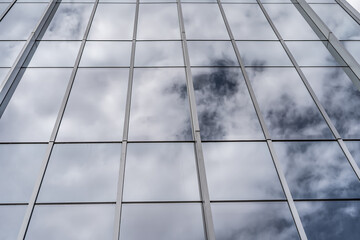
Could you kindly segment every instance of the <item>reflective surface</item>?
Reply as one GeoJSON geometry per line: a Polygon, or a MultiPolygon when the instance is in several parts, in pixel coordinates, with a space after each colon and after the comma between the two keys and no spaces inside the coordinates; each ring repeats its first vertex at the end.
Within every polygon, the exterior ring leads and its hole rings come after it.
{"type": "Polygon", "coordinates": [[[185,75],[185,69],[157,68],[155,69],[135,69],[132,92],[131,108],[130,113],[129,136],[130,140],[192,140],[190,118],[185,75]]]}
{"type": "Polygon", "coordinates": [[[169,240],[167,239],[178,240],[186,239],[193,240],[198,240],[205,239],[203,228],[201,206],[200,204],[127,204],[123,206],[122,211],[120,233],[120,240],[125,240],[130,239],[137,240],[148,239],[169,240]]]}
{"type": "Polygon", "coordinates": [[[0,141],[48,141],[52,132],[65,90],[71,73],[71,69],[26,69],[16,90],[2,116],[0,120],[0,141]]]}
{"type": "Polygon", "coordinates": [[[94,201],[115,201],[116,199],[118,171],[120,159],[121,148],[121,144],[59,144],[54,146],[48,165],[38,198],[38,202],[62,202],[77,201],[81,202],[94,201]]]}
{"type": "Polygon", "coordinates": [[[16,239],[22,223],[23,218],[25,214],[26,208],[25,204],[24,206],[0,206],[0,239],[5,240],[11,240],[16,239]]]}
{"type": "Polygon", "coordinates": [[[194,145],[191,143],[153,143],[137,144],[128,144],[126,160],[126,164],[123,197],[124,201],[157,201],[164,200],[168,201],[193,200],[199,200],[199,189],[197,181],[197,177],[194,150],[194,145]]]}
{"type": "Polygon", "coordinates": [[[72,89],[71,93],[60,128],[57,139],[59,141],[74,141],[85,140],[89,141],[110,140],[115,140],[120,141],[122,138],[123,130],[128,79],[128,69],[105,69],[101,68],[95,69],[89,69],[83,68],[78,70],[72,89]]]}
{"type": "Polygon", "coordinates": [[[356,162],[359,168],[360,166],[360,142],[356,141],[347,141],[345,142],[352,156],[356,162]]]}
{"type": "Polygon", "coordinates": [[[240,69],[236,68],[192,68],[192,73],[197,106],[198,116],[201,132],[201,136],[203,140],[213,140],[250,139],[263,139],[264,137],[261,129],[244,80],[240,69]]]}
{"type": "Polygon", "coordinates": [[[252,83],[260,108],[272,138],[277,139],[305,139],[328,138],[332,138],[332,134],[317,108],[310,95],[307,91],[295,69],[291,68],[247,68],[246,70],[252,83]]]}
{"type": "Polygon", "coordinates": [[[288,142],[286,143],[274,143],[277,153],[289,185],[292,195],[296,199],[313,199],[336,198],[359,198],[360,194],[360,182],[342,151],[336,142],[288,142]]]}
{"type": "Polygon", "coordinates": [[[278,239],[284,240],[293,239],[299,239],[293,220],[287,205],[285,202],[269,202],[267,203],[257,202],[251,203],[213,203],[211,206],[213,215],[216,239],[224,240],[257,239],[265,239],[263,240],[278,239]]]}
{"type": "Polygon", "coordinates": [[[0,202],[5,203],[14,202],[18,203],[23,202],[28,202],[32,193],[36,179],[45,156],[46,144],[0,144],[0,202]]]}
{"type": "Polygon", "coordinates": [[[1,41],[0,44],[0,67],[12,67],[14,63],[25,43],[26,42],[20,41],[1,41]]]}
{"type": "Polygon", "coordinates": [[[112,205],[50,205],[36,206],[32,217],[30,223],[25,239],[30,240],[48,239],[57,240],[85,240],[112,239],[113,229],[113,222],[115,207],[112,205]]]}
{"type": "Polygon", "coordinates": [[[360,215],[360,201],[330,201],[328,202],[296,202],[296,206],[302,221],[303,221],[303,225],[309,240],[339,240],[337,239],[356,240],[360,238],[360,230],[358,226],[360,215]]]}
{"type": "Polygon", "coordinates": [[[226,142],[228,143],[203,143],[203,147],[210,195],[210,200],[251,200],[274,199],[283,199],[284,197],[281,186],[268,149],[266,143],[234,143],[226,142]]]}

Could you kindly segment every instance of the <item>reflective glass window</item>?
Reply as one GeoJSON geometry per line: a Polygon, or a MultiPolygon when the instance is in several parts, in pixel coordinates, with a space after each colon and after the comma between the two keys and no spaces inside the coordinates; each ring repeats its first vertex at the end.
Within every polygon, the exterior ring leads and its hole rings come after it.
{"type": "Polygon", "coordinates": [[[203,148],[205,160],[208,184],[209,185],[210,199],[215,200],[253,200],[276,199],[283,199],[284,197],[281,186],[266,144],[265,143],[235,142],[228,142],[224,143],[203,143],[203,148]]]}
{"type": "Polygon", "coordinates": [[[133,29],[135,13],[135,5],[131,4],[99,4],[96,11],[91,27],[89,34],[88,39],[95,40],[119,40],[123,39],[127,40],[131,40],[133,35],[133,29]]]}
{"type": "Polygon", "coordinates": [[[99,204],[95,205],[43,205],[35,207],[25,239],[30,240],[48,239],[57,240],[85,240],[112,239],[114,220],[114,215],[115,209],[114,205],[108,205],[99,204]]]}
{"type": "Polygon", "coordinates": [[[156,201],[165,200],[170,201],[199,200],[199,189],[197,181],[196,166],[195,162],[194,147],[192,143],[141,143],[135,144],[128,144],[126,160],[126,164],[124,186],[124,193],[123,197],[124,201],[156,201]]]}
{"type": "Polygon", "coordinates": [[[182,50],[182,46],[180,41],[159,41],[157,42],[154,41],[150,42],[137,42],[136,46],[135,57],[135,66],[184,66],[184,63],[182,50]]]}
{"type": "Polygon", "coordinates": [[[182,4],[182,8],[184,20],[185,30],[187,39],[230,39],[228,34],[219,8],[217,4],[182,4]]]}
{"type": "Polygon", "coordinates": [[[94,69],[80,68],[77,73],[61,124],[57,139],[59,141],[77,141],[81,140],[92,141],[108,140],[119,141],[122,139],[128,79],[129,69],[108,69],[98,68],[94,69]]]}
{"type": "Polygon", "coordinates": [[[22,75],[20,82],[5,111],[0,119],[0,141],[48,141],[56,120],[63,96],[71,73],[71,69],[48,69],[28,69],[25,71],[21,71],[20,75],[22,75]]]}
{"type": "Polygon", "coordinates": [[[38,202],[61,202],[78,201],[82,202],[91,201],[116,201],[117,179],[118,177],[121,148],[121,144],[59,144],[54,146],[47,168],[38,198],[38,202]]]}
{"type": "Polygon", "coordinates": [[[126,66],[130,66],[131,42],[125,42],[105,41],[99,42],[94,41],[90,42],[87,42],[84,49],[80,64],[81,67],[107,67],[126,66]]]}
{"type": "Polygon", "coordinates": [[[2,85],[5,80],[5,78],[8,72],[9,72],[9,68],[0,68],[0,90],[1,92],[2,85]]]}
{"type": "Polygon", "coordinates": [[[274,143],[281,165],[284,170],[292,195],[296,199],[312,199],[335,198],[359,198],[360,194],[360,182],[342,151],[336,142],[289,142],[287,143],[274,143]]]}
{"type": "Polygon", "coordinates": [[[193,204],[126,204],[122,206],[122,211],[120,233],[120,240],[125,240],[129,239],[136,240],[150,239],[167,240],[171,239],[174,240],[181,240],[185,239],[194,240],[198,240],[205,239],[202,217],[201,204],[193,204]]]}
{"type": "Polygon", "coordinates": [[[0,206],[0,239],[7,240],[16,239],[21,226],[26,209],[27,206],[15,205],[9,205],[7,206],[0,206]]]}
{"type": "Polygon", "coordinates": [[[40,170],[41,164],[45,156],[46,145],[42,144],[0,144],[0,202],[4,203],[15,202],[28,202],[32,193],[36,179],[40,170]]]}
{"type": "Polygon", "coordinates": [[[282,240],[299,239],[298,234],[288,207],[285,202],[244,202],[242,203],[214,203],[211,205],[213,218],[214,220],[215,234],[217,239],[277,239],[282,240]]]}
{"type": "Polygon", "coordinates": [[[191,66],[237,66],[239,65],[232,45],[230,41],[188,41],[188,48],[191,66]]]}
{"type": "Polygon", "coordinates": [[[360,228],[358,227],[360,216],[360,201],[327,201],[325,202],[317,201],[315,202],[296,202],[296,206],[303,224],[308,239],[313,240],[317,239],[338,240],[338,239],[355,240],[359,239],[360,235],[360,228]]]}
{"type": "Polygon", "coordinates": [[[59,6],[55,14],[45,32],[41,40],[53,39],[51,40],[82,40],[87,25],[89,20],[90,15],[93,5],[91,4],[73,4],[63,3],[59,5],[59,6]]]}
{"type": "Polygon", "coordinates": [[[140,4],[139,9],[139,17],[137,31],[137,39],[180,39],[180,33],[178,16],[176,4],[140,4]]]}
{"type": "Polygon", "coordinates": [[[357,62],[360,62],[360,41],[342,41],[342,42],[347,50],[348,50],[350,54],[354,57],[357,62]]]}
{"type": "Polygon", "coordinates": [[[1,41],[0,44],[0,67],[12,67],[15,61],[23,47],[25,43],[26,42],[20,41],[1,41]]]}
{"type": "Polygon", "coordinates": [[[223,140],[246,139],[263,139],[264,137],[256,114],[247,89],[241,70],[238,68],[192,68],[192,74],[197,106],[198,116],[201,132],[201,136],[203,140],[223,140]]]}
{"type": "Polygon", "coordinates": [[[270,25],[262,12],[260,8],[257,4],[224,4],[223,6],[226,13],[227,19],[229,23],[232,30],[233,35],[236,40],[276,40],[277,38],[270,25]]]}
{"type": "Polygon", "coordinates": [[[360,92],[346,74],[342,68],[302,68],[302,70],[310,84],[316,95],[324,107],[327,113],[330,117],[337,130],[343,138],[360,138],[360,112],[357,110],[360,109],[360,92]]]}
{"type": "Polygon", "coordinates": [[[40,42],[36,42],[34,47],[33,47],[29,56],[26,63],[27,63],[29,67],[74,67],[75,62],[80,46],[81,42],[75,41],[42,41],[40,42]]]}
{"type": "Polygon", "coordinates": [[[346,141],[346,144],[353,157],[358,165],[359,168],[360,166],[360,142],[356,141],[346,141]]]}
{"type": "Polygon", "coordinates": [[[293,66],[285,51],[281,45],[279,41],[237,41],[237,45],[239,49],[241,57],[246,67],[247,66],[293,66]]]}
{"type": "Polygon", "coordinates": [[[258,102],[271,136],[276,139],[307,139],[332,138],[332,135],[327,125],[312,99],[295,69],[291,68],[247,68],[246,70],[252,83],[258,102]]]}
{"type": "Polygon", "coordinates": [[[166,68],[159,68],[155,69],[135,69],[133,82],[131,108],[130,114],[129,139],[134,140],[192,140],[190,117],[189,110],[189,100],[188,100],[185,74],[185,70],[181,68],[176,69],[166,68]]]}

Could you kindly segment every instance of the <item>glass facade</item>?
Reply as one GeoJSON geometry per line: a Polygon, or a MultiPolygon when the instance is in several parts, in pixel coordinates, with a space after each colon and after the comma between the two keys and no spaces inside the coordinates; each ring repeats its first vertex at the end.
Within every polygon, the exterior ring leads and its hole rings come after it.
{"type": "Polygon", "coordinates": [[[356,240],[360,239],[360,96],[360,15],[343,0],[0,0],[0,240],[156,240],[188,239],[229,240],[247,239],[356,240]]]}

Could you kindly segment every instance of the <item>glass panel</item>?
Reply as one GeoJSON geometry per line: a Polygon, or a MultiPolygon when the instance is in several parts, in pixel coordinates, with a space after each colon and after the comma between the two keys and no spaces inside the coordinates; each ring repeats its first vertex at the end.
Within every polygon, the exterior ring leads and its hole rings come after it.
{"type": "Polygon", "coordinates": [[[176,4],[140,4],[139,11],[139,17],[137,39],[180,39],[180,33],[178,16],[176,4]]]}
{"type": "Polygon", "coordinates": [[[345,45],[344,46],[348,51],[355,59],[358,62],[360,62],[360,41],[344,41],[340,42],[345,45]]]}
{"type": "Polygon", "coordinates": [[[188,41],[188,48],[189,52],[190,62],[192,66],[237,66],[239,65],[232,45],[230,41],[188,41]]]}
{"type": "Polygon", "coordinates": [[[83,202],[96,201],[116,201],[118,171],[121,151],[121,144],[59,144],[54,146],[48,165],[41,188],[38,199],[39,202],[62,202],[77,201],[83,202]]]}
{"type": "Polygon", "coordinates": [[[360,201],[328,201],[326,202],[296,202],[296,205],[308,238],[310,240],[322,239],[331,240],[340,240],[338,239],[354,240],[359,239],[360,233],[360,228],[358,227],[360,216],[360,201]]]}
{"type": "Polygon", "coordinates": [[[47,5],[48,4],[40,4],[32,3],[22,4],[16,3],[6,15],[0,23],[0,40],[26,40],[34,29],[36,25],[40,19],[47,5]]]}
{"type": "Polygon", "coordinates": [[[247,68],[246,70],[248,73],[258,100],[261,110],[272,137],[276,139],[307,139],[332,138],[332,135],[326,123],[318,110],[311,97],[301,80],[295,69],[291,68],[247,68]]]}
{"type": "Polygon", "coordinates": [[[128,69],[88,69],[80,68],[77,73],[62,121],[57,139],[59,141],[77,141],[81,140],[92,141],[121,141],[123,132],[126,99],[128,79],[128,69]]]}
{"type": "Polygon", "coordinates": [[[201,205],[199,204],[125,204],[122,208],[120,235],[120,240],[125,240],[129,239],[136,240],[150,239],[165,240],[181,240],[185,239],[190,240],[198,240],[205,239],[203,228],[201,205]]]}
{"type": "Polygon", "coordinates": [[[224,4],[223,6],[227,16],[227,18],[233,33],[235,39],[244,40],[276,40],[277,38],[270,25],[263,14],[260,8],[257,4],[224,4]]]}
{"type": "Polygon", "coordinates": [[[287,143],[274,143],[278,156],[283,168],[293,197],[297,199],[312,199],[335,198],[359,198],[360,194],[360,182],[343,153],[336,142],[289,142],[287,143]]]}
{"type": "Polygon", "coordinates": [[[27,206],[14,206],[9,205],[11,206],[0,206],[0,239],[5,240],[9,240],[16,239],[21,226],[26,209],[27,206]]]}
{"type": "Polygon", "coordinates": [[[356,141],[346,141],[346,144],[348,148],[351,153],[351,154],[355,160],[359,168],[360,166],[360,142],[356,141]]]}
{"type": "Polygon", "coordinates": [[[158,68],[156,69],[135,69],[134,76],[134,81],[132,91],[133,92],[131,106],[129,133],[129,139],[134,140],[192,140],[190,117],[185,75],[184,69],[173,69],[169,68],[165,69],[158,68]]]}
{"type": "Polygon", "coordinates": [[[284,195],[266,144],[264,143],[236,143],[203,143],[203,147],[210,195],[211,200],[253,200],[276,199],[283,199],[284,195]]]}
{"type": "Polygon", "coordinates": [[[311,4],[311,8],[315,11],[336,36],[339,40],[360,40],[360,26],[346,13],[344,9],[343,9],[337,4],[311,4]]]}
{"type": "Polygon", "coordinates": [[[46,148],[46,145],[42,144],[0,144],[0,202],[4,203],[15,202],[28,202],[32,193],[35,182],[43,160],[46,148]]]}
{"type": "MultiPolygon", "coordinates": [[[[318,37],[304,18],[296,8],[295,5],[289,4],[264,4],[265,9],[270,16],[273,22],[277,29],[280,33],[282,38],[286,40],[319,40],[319,37],[318,37]]],[[[296,6],[299,8],[301,8],[300,6],[296,6]]],[[[286,1],[290,2],[289,0],[286,1]]],[[[264,2],[264,0],[261,1],[264,2]]],[[[321,38],[324,39],[324,37],[321,38]]]]}
{"type": "Polygon", "coordinates": [[[126,166],[124,185],[124,201],[170,201],[199,200],[199,190],[196,171],[194,148],[193,143],[146,143],[142,144],[129,144],[127,149],[126,166]]]}
{"type": "Polygon", "coordinates": [[[42,239],[61,240],[85,240],[112,239],[114,220],[114,215],[115,209],[114,205],[51,205],[49,206],[43,205],[41,206],[36,206],[25,238],[27,240],[38,240],[42,239]]]}
{"type": "Polygon", "coordinates": [[[58,40],[80,40],[83,38],[85,30],[89,20],[90,15],[93,5],[91,4],[68,4],[60,4],[54,16],[46,30],[42,39],[43,40],[51,39],[58,40]]]}
{"type": "Polygon", "coordinates": [[[280,240],[299,239],[293,220],[286,202],[250,202],[248,203],[213,203],[211,206],[214,220],[215,234],[217,239],[276,239],[280,240]]]}
{"type": "Polygon", "coordinates": [[[71,69],[28,69],[20,73],[20,77],[23,73],[23,75],[17,88],[2,116],[0,120],[0,141],[48,141],[52,132],[65,90],[71,73],[71,69]]]}
{"type": "Polygon", "coordinates": [[[20,41],[1,41],[0,44],[0,67],[12,67],[15,61],[23,47],[25,43],[26,42],[20,41]]]}
{"type": "Polygon", "coordinates": [[[357,110],[360,109],[360,95],[359,91],[353,83],[348,77],[342,68],[302,68],[302,70],[314,91],[340,134],[344,138],[360,138],[360,124],[359,126],[360,112],[357,110]]]}
{"type": "Polygon", "coordinates": [[[0,90],[1,92],[5,79],[5,78],[10,69],[8,68],[0,68],[0,90]]]}
{"type": "Polygon", "coordinates": [[[203,140],[216,140],[253,139],[265,139],[261,129],[244,80],[240,68],[193,68],[192,72],[196,99],[198,115],[201,132],[201,136],[203,140]]]}
{"type": "Polygon", "coordinates": [[[130,66],[131,42],[93,42],[87,42],[84,49],[80,64],[81,67],[105,67],[126,66],[130,66]]]}
{"type": "Polygon", "coordinates": [[[136,46],[135,59],[135,66],[184,66],[184,63],[181,42],[179,41],[165,41],[157,42],[137,42],[136,46]]]}
{"type": "Polygon", "coordinates": [[[135,12],[135,5],[131,4],[99,4],[96,11],[89,34],[88,39],[104,40],[108,40],[112,39],[118,40],[122,39],[131,40],[133,35],[133,28],[135,12]]]}
{"type": "Polygon", "coordinates": [[[186,34],[187,39],[230,39],[228,34],[219,8],[217,4],[182,4],[183,15],[186,34]]]}
{"type": "Polygon", "coordinates": [[[286,42],[286,44],[290,50],[298,64],[301,66],[333,66],[346,65],[342,60],[339,64],[321,41],[292,41],[290,42],[286,42]]]}
{"type": "Polygon", "coordinates": [[[238,41],[237,44],[239,50],[243,61],[246,66],[293,66],[285,51],[281,45],[279,41],[238,41]]]}
{"type": "Polygon", "coordinates": [[[28,64],[29,67],[74,67],[75,62],[80,46],[81,42],[75,41],[43,41],[39,42],[36,42],[34,47],[32,48],[31,53],[28,58],[25,64],[28,64]]]}

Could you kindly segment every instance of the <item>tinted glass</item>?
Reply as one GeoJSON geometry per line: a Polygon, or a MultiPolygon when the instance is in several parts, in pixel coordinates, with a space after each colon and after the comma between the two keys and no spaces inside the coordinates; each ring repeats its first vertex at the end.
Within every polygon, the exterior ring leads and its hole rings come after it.
{"type": "Polygon", "coordinates": [[[0,239],[7,240],[16,239],[21,226],[26,209],[26,206],[16,206],[12,205],[14,206],[0,206],[0,239]]]}
{"type": "Polygon", "coordinates": [[[23,47],[24,46],[24,42],[22,41],[1,41],[0,44],[0,67],[12,67],[15,61],[23,47]]]}
{"type": "Polygon", "coordinates": [[[360,142],[356,141],[347,141],[346,144],[348,148],[359,167],[360,167],[360,142]]]}

